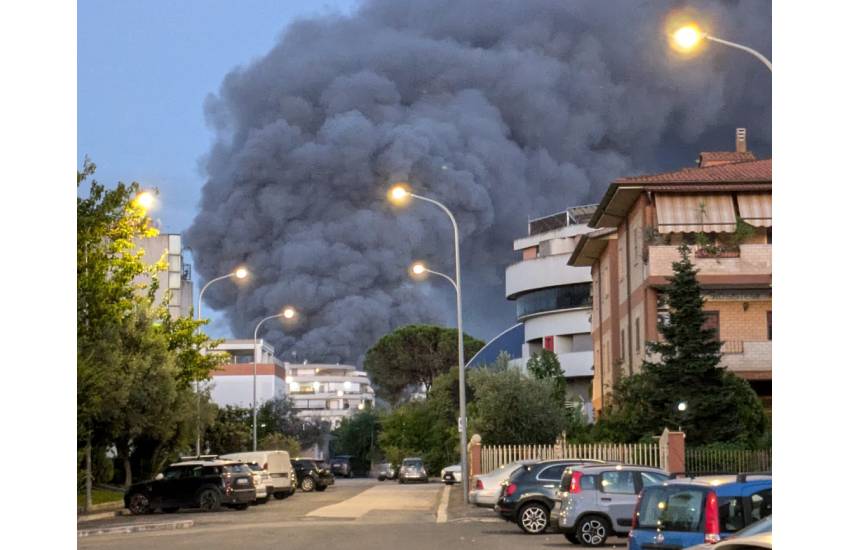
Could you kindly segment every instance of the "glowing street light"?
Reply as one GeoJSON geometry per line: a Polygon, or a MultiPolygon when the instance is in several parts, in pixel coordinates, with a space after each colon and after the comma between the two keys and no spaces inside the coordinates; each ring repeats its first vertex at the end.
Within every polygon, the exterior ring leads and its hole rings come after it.
{"type": "MultiPolygon", "coordinates": [[[[204,293],[209,286],[216,282],[233,277],[239,279],[243,279],[247,277],[249,273],[245,267],[238,267],[235,271],[212,279],[203,286],[199,294],[197,314],[197,320],[200,321],[202,317],[202,306],[204,293]]],[[[195,383],[195,388],[197,395],[197,422],[196,445],[196,455],[200,457],[201,451],[200,447],[201,433],[201,398],[199,388],[199,382],[196,378],[195,383]]]]}
{"type": "Polygon", "coordinates": [[[151,209],[154,205],[156,201],[156,197],[152,192],[148,191],[142,191],[137,195],[133,201],[135,205],[147,211],[151,209]]]}
{"type": "Polygon", "coordinates": [[[703,40],[707,40],[745,51],[760,60],[772,73],[772,64],[765,56],[753,49],[740,44],[715,37],[702,30],[694,23],[689,23],[680,27],[670,35],[672,47],[678,51],[685,53],[694,51],[703,40]]]}
{"type": "Polygon", "coordinates": [[[678,411],[683,412],[685,412],[687,408],[687,403],[685,402],[679,402],[677,406],[678,411]]]}
{"type": "Polygon", "coordinates": [[[286,306],[281,313],[263,318],[255,327],[254,336],[253,386],[252,412],[253,422],[253,451],[257,451],[257,363],[259,362],[261,353],[258,344],[258,332],[262,324],[271,319],[279,318],[292,319],[296,313],[293,307],[286,306]]]}
{"type": "Polygon", "coordinates": [[[452,212],[443,204],[436,200],[412,193],[408,184],[404,182],[398,182],[388,191],[388,199],[396,205],[404,205],[412,198],[433,204],[441,209],[450,219],[454,234],[455,270],[455,279],[441,273],[429,270],[422,263],[414,264],[411,269],[416,276],[429,272],[443,277],[450,281],[456,290],[458,345],[459,386],[459,396],[460,414],[459,423],[462,477],[464,503],[469,504],[469,477],[467,451],[466,408],[465,373],[463,338],[462,304],[458,225],[452,212]]]}

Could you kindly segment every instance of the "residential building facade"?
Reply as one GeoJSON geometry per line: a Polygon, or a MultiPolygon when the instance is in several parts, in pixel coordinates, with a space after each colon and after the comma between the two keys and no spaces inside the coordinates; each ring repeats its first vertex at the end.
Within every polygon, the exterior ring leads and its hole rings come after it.
{"type": "Polygon", "coordinates": [[[563,372],[567,378],[570,393],[581,402],[585,414],[591,414],[591,384],[593,376],[593,352],[590,321],[591,305],[591,268],[586,266],[575,267],[566,265],[581,236],[592,230],[586,224],[595,209],[595,205],[570,208],[559,213],[529,221],[527,236],[514,241],[514,250],[521,253],[522,259],[506,268],[506,298],[517,303],[517,319],[523,326],[522,358],[520,364],[524,366],[532,355],[545,349],[556,354],[563,372]]]}
{"type": "Polygon", "coordinates": [[[144,251],[143,259],[146,264],[152,265],[164,258],[167,267],[157,273],[158,287],[155,296],[155,303],[159,304],[163,303],[166,293],[170,291],[170,298],[167,304],[168,310],[172,317],[187,317],[191,315],[193,303],[193,283],[191,277],[191,265],[184,261],[182,243],[182,238],[180,234],[161,234],[154,237],[141,240],[137,243],[144,251]]]}
{"type": "Polygon", "coordinates": [[[326,421],[335,429],[343,418],[351,416],[364,408],[374,406],[375,394],[366,372],[357,370],[354,366],[341,364],[314,364],[306,363],[300,364],[285,364],[289,396],[293,401],[300,417],[326,421]]]}
{"type": "Polygon", "coordinates": [[[769,409],[771,396],[772,276],[771,160],[758,160],[746,147],[746,132],[740,128],[736,135],[736,151],[701,153],[697,166],[666,173],[617,179],[611,184],[588,224],[594,231],[582,235],[568,262],[572,266],[592,269],[593,408],[598,412],[605,406],[607,396],[619,378],[639,372],[646,353],[645,342],[659,340],[658,323],[665,320],[664,291],[673,273],[672,264],[680,259],[678,248],[683,242],[692,248],[691,259],[697,268],[708,326],[716,329],[718,339],[723,342],[721,365],[748,381],[769,409]]]}
{"type": "MultiPolygon", "coordinates": [[[[228,355],[228,360],[212,373],[212,379],[209,384],[211,400],[220,406],[231,405],[250,409],[253,403],[254,363],[254,339],[227,339],[216,348],[214,352],[228,355]]],[[[284,397],[287,393],[286,374],[286,365],[274,357],[275,348],[264,339],[257,340],[259,351],[256,368],[257,376],[257,406],[272,399],[284,397]]]]}

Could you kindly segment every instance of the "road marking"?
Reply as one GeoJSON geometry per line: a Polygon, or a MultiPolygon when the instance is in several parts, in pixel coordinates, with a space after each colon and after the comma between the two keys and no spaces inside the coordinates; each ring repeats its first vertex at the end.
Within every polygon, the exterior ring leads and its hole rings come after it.
{"type": "Polygon", "coordinates": [[[447,510],[449,502],[449,496],[451,491],[452,485],[445,485],[442,494],[438,510],[437,515],[436,523],[447,523],[447,510]]]}

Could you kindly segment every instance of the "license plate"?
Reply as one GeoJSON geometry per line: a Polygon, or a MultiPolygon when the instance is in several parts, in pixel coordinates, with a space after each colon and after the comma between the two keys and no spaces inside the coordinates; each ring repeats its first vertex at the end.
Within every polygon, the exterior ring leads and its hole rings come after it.
{"type": "Polygon", "coordinates": [[[239,485],[247,485],[248,483],[248,479],[244,478],[240,478],[236,480],[236,484],[239,485]]]}

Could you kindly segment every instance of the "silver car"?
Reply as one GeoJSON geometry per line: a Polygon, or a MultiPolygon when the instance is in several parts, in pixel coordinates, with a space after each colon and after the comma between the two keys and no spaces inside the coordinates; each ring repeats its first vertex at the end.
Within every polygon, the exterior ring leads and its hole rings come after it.
{"type": "Polygon", "coordinates": [[[496,503],[499,497],[502,487],[502,483],[508,479],[512,473],[522,466],[535,463],[538,460],[524,460],[512,462],[502,466],[487,474],[480,474],[473,477],[470,483],[471,487],[469,494],[469,502],[478,506],[492,508],[496,503]]]}
{"type": "Polygon", "coordinates": [[[422,458],[405,458],[402,462],[398,475],[398,482],[402,484],[412,481],[428,482],[428,476],[422,458]]]}
{"type": "Polygon", "coordinates": [[[609,536],[627,536],[631,526],[633,513],[640,492],[643,487],[662,483],[671,477],[663,470],[649,467],[612,464],[577,466],[565,471],[561,483],[561,505],[558,520],[559,528],[570,543],[588,546],[602,546],[609,536]]]}

